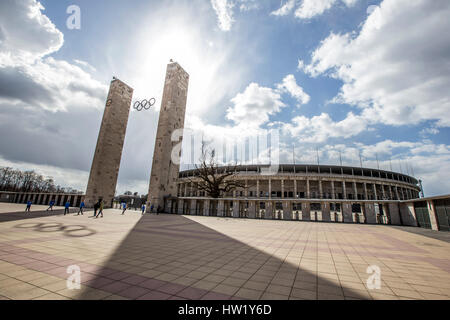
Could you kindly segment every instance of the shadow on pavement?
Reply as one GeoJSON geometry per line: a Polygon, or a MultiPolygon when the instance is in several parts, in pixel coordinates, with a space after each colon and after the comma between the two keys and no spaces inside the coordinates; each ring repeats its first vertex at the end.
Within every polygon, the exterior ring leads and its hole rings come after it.
{"type": "Polygon", "coordinates": [[[16,228],[25,229],[33,229],[33,231],[48,233],[55,232],[63,232],[63,236],[76,237],[84,237],[91,236],[97,233],[96,231],[87,227],[83,225],[65,225],[62,223],[53,222],[45,223],[35,223],[32,222],[28,223],[24,223],[13,226],[16,228]]]}
{"type": "Polygon", "coordinates": [[[388,227],[407,232],[420,235],[438,240],[444,241],[448,243],[450,243],[450,232],[446,231],[439,231],[428,229],[418,227],[396,226],[388,226],[388,227]]]}
{"type": "MultiPolygon", "coordinates": [[[[142,216],[111,256],[109,260],[100,267],[82,270],[85,285],[129,299],[194,299],[288,299],[343,299],[343,290],[346,298],[367,299],[351,288],[342,288],[340,284],[321,277],[312,271],[302,269],[290,262],[283,260],[252,246],[232,238],[184,216],[167,214],[142,216]]],[[[262,234],[261,238],[252,241],[271,252],[279,250],[290,251],[295,241],[273,242],[262,234]]],[[[303,250],[299,250],[298,254],[294,253],[295,258],[299,263],[302,258],[303,250]]],[[[79,299],[89,299],[89,293],[81,293],[79,299]]]]}
{"type": "MultiPolygon", "coordinates": [[[[14,221],[19,220],[31,219],[36,218],[53,216],[62,215],[64,214],[64,209],[56,209],[52,211],[51,211],[42,210],[36,211],[31,210],[31,212],[10,212],[0,213],[0,222],[14,221]]],[[[70,214],[76,213],[78,212],[78,208],[70,208],[69,211],[70,214]]]]}

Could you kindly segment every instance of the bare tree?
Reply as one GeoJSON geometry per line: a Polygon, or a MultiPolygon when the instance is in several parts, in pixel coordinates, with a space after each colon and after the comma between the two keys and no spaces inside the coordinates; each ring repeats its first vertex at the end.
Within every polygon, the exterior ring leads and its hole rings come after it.
{"type": "MultiPolygon", "coordinates": [[[[15,170],[9,167],[0,167],[0,190],[4,191],[23,192],[64,192],[65,189],[55,185],[53,178],[49,177],[44,177],[43,175],[37,174],[34,170],[29,171],[25,171],[15,170]]],[[[77,193],[80,191],[70,188],[67,189],[72,193],[77,193]]]]}
{"type": "Polygon", "coordinates": [[[187,179],[191,182],[194,182],[198,184],[198,189],[205,192],[209,197],[218,198],[222,195],[233,191],[239,188],[245,188],[245,183],[242,182],[236,179],[236,171],[237,165],[227,167],[219,168],[219,165],[215,157],[215,149],[209,150],[202,143],[202,154],[199,165],[195,164],[196,172],[197,173],[196,178],[200,179],[200,181],[193,179],[187,179]]]}

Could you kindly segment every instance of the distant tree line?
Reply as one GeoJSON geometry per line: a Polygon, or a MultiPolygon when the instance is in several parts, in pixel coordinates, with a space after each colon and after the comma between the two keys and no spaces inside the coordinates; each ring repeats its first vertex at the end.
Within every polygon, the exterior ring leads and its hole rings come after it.
{"type": "Polygon", "coordinates": [[[53,178],[44,176],[37,173],[33,170],[23,171],[9,167],[0,167],[0,191],[25,192],[41,192],[64,193],[80,194],[81,192],[75,189],[68,187],[62,187],[59,185],[55,185],[53,178]]]}

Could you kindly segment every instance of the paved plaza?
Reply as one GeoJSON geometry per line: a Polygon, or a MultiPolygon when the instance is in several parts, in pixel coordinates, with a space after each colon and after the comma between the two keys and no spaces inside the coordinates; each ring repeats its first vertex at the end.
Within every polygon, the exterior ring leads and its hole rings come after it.
{"type": "Polygon", "coordinates": [[[91,211],[79,216],[72,214],[64,216],[62,207],[48,213],[45,206],[33,206],[30,214],[24,212],[24,205],[0,203],[0,299],[7,299],[410,299],[450,299],[450,243],[443,237],[433,237],[425,232],[414,232],[415,228],[351,224],[264,220],[172,215],[141,215],[139,211],[127,210],[125,216],[117,209],[106,209],[103,218],[93,219],[91,211]],[[81,286],[79,290],[68,290],[66,280],[69,276],[66,268],[75,264],[81,268],[81,286]],[[365,282],[370,275],[366,271],[373,264],[381,269],[381,288],[369,290],[365,282]]]}

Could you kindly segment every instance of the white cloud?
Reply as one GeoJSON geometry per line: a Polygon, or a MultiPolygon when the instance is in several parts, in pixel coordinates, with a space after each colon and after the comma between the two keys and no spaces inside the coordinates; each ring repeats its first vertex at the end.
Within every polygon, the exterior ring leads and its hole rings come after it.
{"type": "Polygon", "coordinates": [[[74,62],[86,68],[90,71],[92,72],[96,72],[96,68],[91,65],[87,62],[82,60],[74,59],[74,62]]]}
{"type": "Polygon", "coordinates": [[[0,5],[0,26],[2,37],[0,44],[0,102],[17,103],[25,102],[31,107],[36,107],[54,111],[59,110],[67,110],[69,106],[84,107],[101,107],[107,88],[79,67],[62,60],[57,60],[51,57],[45,58],[45,56],[58,50],[63,44],[63,35],[48,18],[42,14],[43,6],[34,0],[20,0],[16,1],[3,1],[0,5]]]}
{"type": "Polygon", "coordinates": [[[240,0],[241,4],[239,8],[240,8],[240,11],[249,11],[254,10],[259,8],[259,0],[240,0]]]}
{"type": "Polygon", "coordinates": [[[344,4],[348,7],[354,6],[358,0],[302,0],[300,3],[300,0],[286,0],[286,2],[280,6],[277,10],[271,12],[271,15],[280,16],[285,16],[289,14],[296,8],[294,12],[295,17],[302,19],[310,19],[320,15],[334,6],[342,2],[344,4]]]}
{"type": "Polygon", "coordinates": [[[306,93],[304,92],[303,88],[298,85],[294,76],[295,75],[289,74],[283,79],[282,83],[277,85],[277,88],[282,92],[287,92],[296,99],[299,103],[300,104],[307,104],[310,100],[310,96],[306,93]]]}
{"type": "Polygon", "coordinates": [[[420,131],[420,135],[422,136],[435,135],[439,133],[440,132],[439,129],[438,129],[434,127],[429,127],[431,128],[425,128],[420,131]]]}
{"type": "Polygon", "coordinates": [[[312,62],[303,69],[313,76],[328,74],[345,82],[334,101],[354,105],[364,109],[363,116],[367,119],[392,125],[417,124],[425,120],[436,120],[438,126],[450,126],[450,97],[447,92],[450,85],[450,65],[447,60],[450,53],[450,37],[448,31],[450,27],[450,1],[431,2],[426,0],[385,0],[368,17],[358,34],[330,34],[312,54],[312,62]]]}
{"type": "Polygon", "coordinates": [[[295,16],[299,18],[306,19],[308,19],[321,14],[325,11],[329,9],[334,5],[337,0],[303,0],[302,4],[300,6],[295,12],[295,16]]]}
{"type": "Polygon", "coordinates": [[[26,63],[32,63],[36,60],[55,51],[59,50],[63,43],[63,35],[50,20],[40,11],[45,9],[40,3],[35,0],[4,0],[0,2],[0,67],[5,66],[14,66],[26,63]]]}
{"type": "Polygon", "coordinates": [[[238,124],[242,122],[251,127],[257,127],[265,123],[269,120],[269,115],[279,112],[282,107],[286,106],[281,100],[281,95],[276,90],[269,88],[260,86],[256,83],[250,83],[243,93],[237,94],[231,101],[233,102],[234,106],[227,109],[227,118],[238,124]]]}
{"type": "Polygon", "coordinates": [[[231,28],[233,21],[234,23],[233,14],[233,10],[234,4],[232,1],[226,0],[211,0],[211,4],[213,8],[216,13],[218,20],[219,28],[224,31],[229,31],[231,28]]]}
{"type": "Polygon", "coordinates": [[[283,127],[284,131],[299,139],[300,141],[314,143],[321,143],[326,141],[331,138],[348,138],[357,135],[367,129],[368,122],[363,118],[350,112],[345,119],[336,122],[331,119],[328,113],[322,113],[321,115],[310,118],[303,116],[298,116],[292,119],[292,122],[284,125],[283,127]]]}
{"type": "Polygon", "coordinates": [[[284,16],[290,13],[294,8],[297,2],[297,0],[287,0],[280,8],[272,12],[271,11],[271,15],[282,16],[284,16]]]}

